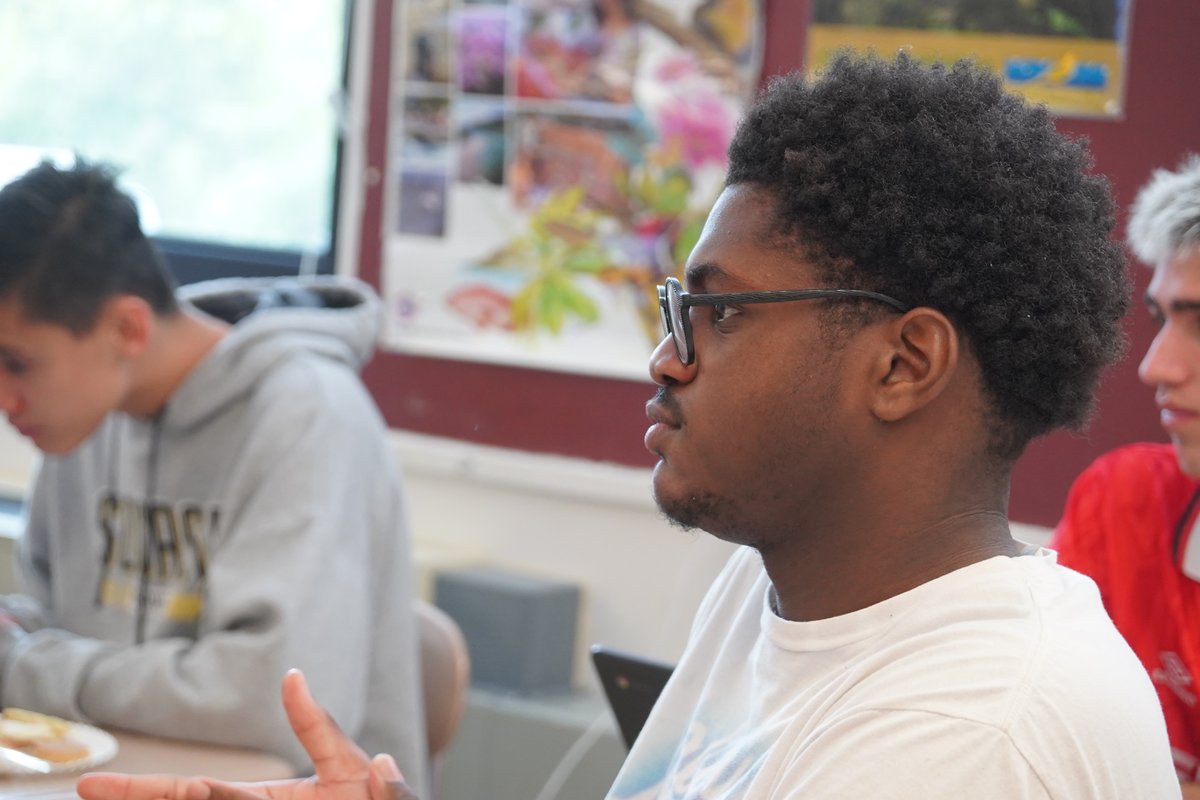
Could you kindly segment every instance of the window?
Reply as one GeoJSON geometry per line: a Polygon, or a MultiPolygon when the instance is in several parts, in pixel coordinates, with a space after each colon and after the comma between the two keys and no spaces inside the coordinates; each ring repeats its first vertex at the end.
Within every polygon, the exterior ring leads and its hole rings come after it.
{"type": "Polygon", "coordinates": [[[0,5],[0,180],[5,183],[47,155],[58,159],[73,153],[119,166],[125,184],[139,200],[148,232],[154,235],[182,283],[208,277],[332,271],[340,143],[340,106],[344,88],[350,0],[318,0],[285,4],[246,0],[199,2],[192,0],[4,0],[0,5]]]}

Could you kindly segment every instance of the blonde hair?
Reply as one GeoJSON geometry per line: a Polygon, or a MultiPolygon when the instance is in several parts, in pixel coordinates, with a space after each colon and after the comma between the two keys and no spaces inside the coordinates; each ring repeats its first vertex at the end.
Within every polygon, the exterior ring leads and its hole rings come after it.
{"type": "Polygon", "coordinates": [[[1200,245],[1200,154],[1190,154],[1175,172],[1159,168],[1141,189],[1133,205],[1127,229],[1127,240],[1135,255],[1146,264],[1153,266],[1186,250],[1200,245]]]}

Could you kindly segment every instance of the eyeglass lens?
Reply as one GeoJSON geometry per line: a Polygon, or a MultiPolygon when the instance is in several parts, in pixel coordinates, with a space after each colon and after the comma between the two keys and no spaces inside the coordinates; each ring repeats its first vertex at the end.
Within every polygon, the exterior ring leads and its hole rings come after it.
{"type": "Polygon", "coordinates": [[[683,306],[681,296],[682,288],[678,281],[669,279],[666,283],[667,305],[670,325],[669,330],[672,335],[679,359],[686,364],[689,360],[689,350],[687,338],[688,330],[687,321],[682,317],[686,312],[683,306]]]}
{"type": "Polygon", "coordinates": [[[666,287],[660,284],[657,288],[659,304],[660,319],[662,324],[663,336],[669,335],[671,331],[667,308],[667,302],[666,287]]]}

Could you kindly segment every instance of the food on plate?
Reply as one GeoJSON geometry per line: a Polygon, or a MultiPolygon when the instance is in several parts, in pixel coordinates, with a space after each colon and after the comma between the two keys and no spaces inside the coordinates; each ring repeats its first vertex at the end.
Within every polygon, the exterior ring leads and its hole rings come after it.
{"type": "Polygon", "coordinates": [[[5,708],[0,714],[0,745],[10,747],[54,763],[67,763],[87,757],[89,752],[87,747],[70,736],[72,724],[64,719],[19,708],[5,708]]]}

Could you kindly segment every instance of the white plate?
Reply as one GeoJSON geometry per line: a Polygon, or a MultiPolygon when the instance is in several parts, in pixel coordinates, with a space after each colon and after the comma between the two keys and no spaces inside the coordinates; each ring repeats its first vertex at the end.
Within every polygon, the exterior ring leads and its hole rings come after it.
{"type": "MultiPolygon", "coordinates": [[[[67,736],[87,748],[88,754],[84,757],[67,762],[49,762],[51,767],[49,774],[68,774],[88,770],[106,763],[114,758],[119,750],[117,740],[110,734],[93,726],[81,723],[71,723],[67,736]]],[[[0,775],[37,774],[31,770],[25,770],[0,761],[0,775]]]]}

